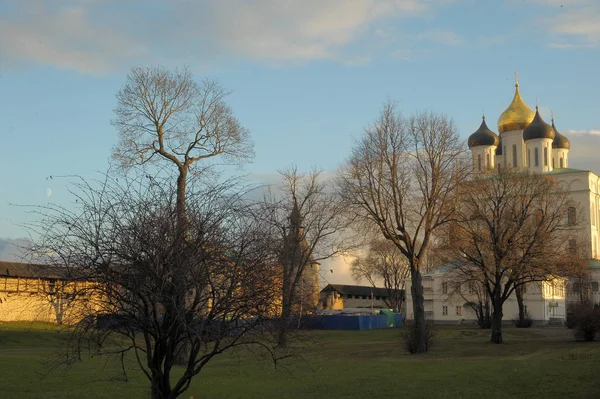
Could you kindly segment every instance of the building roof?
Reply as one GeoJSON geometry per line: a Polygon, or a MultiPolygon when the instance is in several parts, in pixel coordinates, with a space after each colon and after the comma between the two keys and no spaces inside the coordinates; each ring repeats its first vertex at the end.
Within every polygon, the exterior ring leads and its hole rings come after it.
{"type": "Polygon", "coordinates": [[[451,261],[443,264],[439,266],[427,273],[424,273],[423,276],[443,275],[455,269],[458,265],[458,261],[456,259],[455,261],[451,261]]]}
{"type": "MultiPolygon", "coordinates": [[[[345,285],[337,284],[329,284],[320,291],[322,292],[329,292],[334,291],[340,294],[345,295],[371,296],[371,292],[375,296],[388,296],[389,294],[387,288],[375,288],[371,286],[345,285]]],[[[404,292],[404,290],[392,290],[395,291],[404,292]]]]}
{"type": "Polygon", "coordinates": [[[499,133],[516,130],[521,130],[528,126],[534,118],[535,114],[524,102],[520,95],[518,81],[515,86],[515,93],[512,101],[508,108],[501,114],[498,120],[498,129],[499,133]]]}
{"type": "Polygon", "coordinates": [[[555,130],[548,124],[544,121],[539,112],[538,106],[536,106],[535,116],[531,123],[523,130],[523,140],[527,141],[535,139],[546,139],[555,140],[555,130]]]}
{"type": "Polygon", "coordinates": [[[570,143],[568,139],[563,135],[559,133],[555,125],[554,118],[552,118],[552,127],[554,131],[555,135],[555,137],[552,144],[552,148],[557,148],[570,150],[570,143]]]}
{"type": "Polygon", "coordinates": [[[595,259],[591,259],[593,260],[590,260],[589,265],[590,269],[600,269],[600,260],[595,259]]]}
{"type": "Polygon", "coordinates": [[[0,261],[0,277],[11,277],[32,278],[55,279],[73,279],[74,277],[71,270],[65,267],[55,266],[51,265],[31,264],[27,263],[0,261]]]}
{"type": "Polygon", "coordinates": [[[545,173],[550,175],[557,174],[579,173],[590,173],[590,171],[588,170],[584,170],[572,168],[558,168],[545,173]]]}
{"type": "Polygon", "coordinates": [[[471,148],[477,146],[498,146],[499,142],[498,136],[492,131],[488,127],[485,121],[485,116],[483,116],[481,124],[477,131],[470,135],[468,139],[468,147],[471,148]]]}

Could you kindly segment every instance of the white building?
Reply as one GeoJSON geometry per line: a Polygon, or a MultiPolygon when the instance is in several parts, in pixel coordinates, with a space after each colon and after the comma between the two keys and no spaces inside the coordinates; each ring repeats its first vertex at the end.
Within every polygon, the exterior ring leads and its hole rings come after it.
{"type": "MultiPolygon", "coordinates": [[[[483,173],[488,168],[515,167],[549,175],[558,181],[560,186],[567,190],[573,203],[579,205],[569,209],[569,222],[579,226],[578,240],[570,240],[569,246],[586,252],[583,257],[590,259],[588,280],[584,288],[581,282],[571,281],[567,283],[567,295],[558,283],[547,283],[528,286],[523,300],[534,320],[546,322],[554,318],[565,318],[565,303],[578,301],[582,290],[586,290],[585,295],[594,302],[600,302],[599,282],[600,278],[600,177],[590,171],[569,168],[570,141],[558,131],[553,117],[550,125],[543,120],[537,106],[534,112],[522,99],[517,80],[513,100],[498,120],[498,134],[489,129],[484,117],[479,129],[468,138],[468,145],[471,150],[474,174],[483,173]]],[[[455,322],[475,319],[474,313],[465,304],[465,297],[447,290],[449,266],[443,265],[437,269],[423,276],[426,317],[435,321],[455,322]]],[[[514,294],[505,304],[504,311],[505,319],[510,319],[518,312],[514,294]]],[[[410,279],[407,279],[407,317],[412,319],[412,303],[410,295],[410,279]]]]}

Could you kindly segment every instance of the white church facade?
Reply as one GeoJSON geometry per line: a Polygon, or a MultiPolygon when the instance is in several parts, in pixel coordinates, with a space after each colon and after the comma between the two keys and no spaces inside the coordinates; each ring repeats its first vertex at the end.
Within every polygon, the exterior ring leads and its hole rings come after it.
{"type": "MultiPolygon", "coordinates": [[[[556,129],[554,117],[548,125],[539,114],[538,106],[534,112],[522,99],[517,81],[512,102],[498,119],[498,135],[489,129],[484,118],[479,129],[468,137],[468,145],[472,155],[473,173],[478,174],[494,168],[514,167],[544,174],[556,179],[561,187],[568,190],[571,202],[578,205],[569,209],[569,222],[577,222],[579,232],[577,240],[570,240],[568,245],[579,251],[580,256],[589,260],[589,274],[584,288],[581,282],[562,280],[528,285],[523,299],[528,312],[535,321],[547,323],[552,320],[564,319],[568,302],[577,302],[582,296],[582,290],[586,290],[585,297],[594,302],[600,302],[599,282],[600,278],[600,177],[591,171],[569,168],[570,141],[556,129]]],[[[450,283],[449,265],[443,265],[431,272],[423,275],[426,317],[437,322],[467,322],[476,320],[475,314],[465,303],[469,296],[464,287],[447,288],[450,283]]],[[[504,314],[508,320],[518,313],[517,302],[514,293],[505,304],[504,314]]],[[[407,318],[412,319],[412,306],[409,277],[406,282],[407,302],[406,306],[407,318]]]]}

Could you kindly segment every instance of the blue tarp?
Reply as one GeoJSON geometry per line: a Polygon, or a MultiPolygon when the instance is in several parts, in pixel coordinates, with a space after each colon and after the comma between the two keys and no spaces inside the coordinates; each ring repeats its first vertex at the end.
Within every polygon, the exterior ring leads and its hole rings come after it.
{"type": "MultiPolygon", "coordinates": [[[[312,315],[306,322],[305,326],[308,328],[317,329],[340,330],[360,330],[384,328],[388,327],[388,317],[385,315],[369,315],[371,316],[361,315],[356,316],[348,315],[312,315]]],[[[399,326],[402,320],[401,315],[397,314],[395,326],[399,326]]]]}

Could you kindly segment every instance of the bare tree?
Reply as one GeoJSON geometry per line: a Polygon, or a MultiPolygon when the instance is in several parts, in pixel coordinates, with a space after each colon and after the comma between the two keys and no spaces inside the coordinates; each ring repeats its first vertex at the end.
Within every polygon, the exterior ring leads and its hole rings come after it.
{"type": "Polygon", "coordinates": [[[452,219],[453,208],[451,202],[456,186],[467,174],[467,168],[463,166],[464,145],[460,142],[454,123],[445,116],[427,112],[420,113],[406,119],[398,112],[396,103],[387,102],[375,122],[365,130],[363,135],[355,144],[349,159],[339,173],[337,180],[338,190],[350,214],[355,215],[360,229],[371,229],[391,241],[407,260],[411,275],[415,338],[415,352],[420,353],[426,351],[424,302],[421,271],[434,231],[452,219]]]}
{"type": "Polygon", "coordinates": [[[273,234],[272,247],[278,257],[281,268],[281,283],[280,287],[281,305],[280,323],[278,337],[278,346],[285,347],[288,341],[288,332],[294,313],[315,309],[318,301],[320,277],[319,272],[319,262],[341,253],[349,248],[342,235],[348,221],[340,216],[343,207],[328,187],[320,171],[314,170],[308,173],[301,173],[293,166],[280,172],[283,182],[277,195],[273,194],[266,196],[260,209],[261,217],[271,226],[273,234]]]}
{"type": "Polygon", "coordinates": [[[119,144],[114,148],[113,156],[125,169],[160,159],[176,167],[177,173],[177,215],[182,228],[185,222],[186,181],[190,170],[208,166],[203,162],[200,167],[198,163],[219,157],[235,162],[244,161],[254,156],[248,130],[243,127],[234,115],[232,109],[224,102],[228,93],[214,80],[205,80],[200,84],[195,82],[188,68],[169,71],[161,67],[135,67],[131,71],[124,86],[117,94],[116,118],[112,122],[119,130],[119,144]]]}
{"type": "Polygon", "coordinates": [[[223,184],[213,187],[195,187],[187,197],[187,226],[185,239],[181,241],[177,218],[177,188],[170,179],[149,179],[142,177],[136,180],[122,179],[120,183],[110,178],[97,186],[81,181],[73,192],[77,201],[74,208],[50,206],[38,210],[43,217],[37,228],[41,238],[32,250],[49,255],[47,261],[92,283],[81,287],[77,294],[88,299],[87,311],[81,314],[82,321],[74,326],[65,361],[81,359],[81,352],[89,347],[93,353],[123,356],[131,351],[149,382],[151,398],[176,398],[188,388],[192,380],[212,358],[231,348],[252,343],[268,348],[267,334],[250,334],[263,331],[271,325],[264,320],[273,317],[275,302],[273,284],[277,276],[277,259],[273,257],[268,236],[260,222],[250,216],[233,187],[223,184]],[[173,368],[179,357],[185,358],[181,368],[173,368]]]}
{"type": "MultiPolygon", "coordinates": [[[[137,67],[132,69],[123,88],[117,94],[116,118],[112,121],[119,131],[119,144],[114,148],[113,156],[124,170],[156,160],[160,160],[176,169],[176,222],[179,240],[184,241],[187,234],[187,224],[188,218],[186,210],[187,192],[187,184],[190,173],[199,174],[209,168],[216,158],[231,162],[242,162],[252,157],[253,153],[248,130],[241,125],[225,101],[228,94],[215,80],[205,80],[199,84],[194,81],[188,68],[169,71],[161,67],[153,67],[143,68],[137,67]]],[[[174,276],[179,276],[178,272],[174,270],[174,276]]]]}
{"type": "Polygon", "coordinates": [[[454,243],[457,255],[458,272],[464,281],[477,281],[484,286],[493,307],[491,343],[502,343],[502,310],[504,302],[508,299],[514,290],[530,282],[547,280],[559,275],[568,234],[573,228],[566,223],[568,203],[567,193],[559,188],[553,179],[540,174],[504,169],[464,183],[461,187],[457,210],[459,216],[454,243]]]}
{"type": "Polygon", "coordinates": [[[402,306],[404,299],[404,293],[405,281],[410,272],[406,259],[397,249],[394,244],[387,240],[378,239],[372,242],[369,247],[368,253],[364,256],[356,258],[351,264],[351,270],[353,278],[358,282],[365,279],[375,288],[381,282],[388,294],[384,302],[389,308],[394,309],[398,312],[403,312],[402,306]]]}

